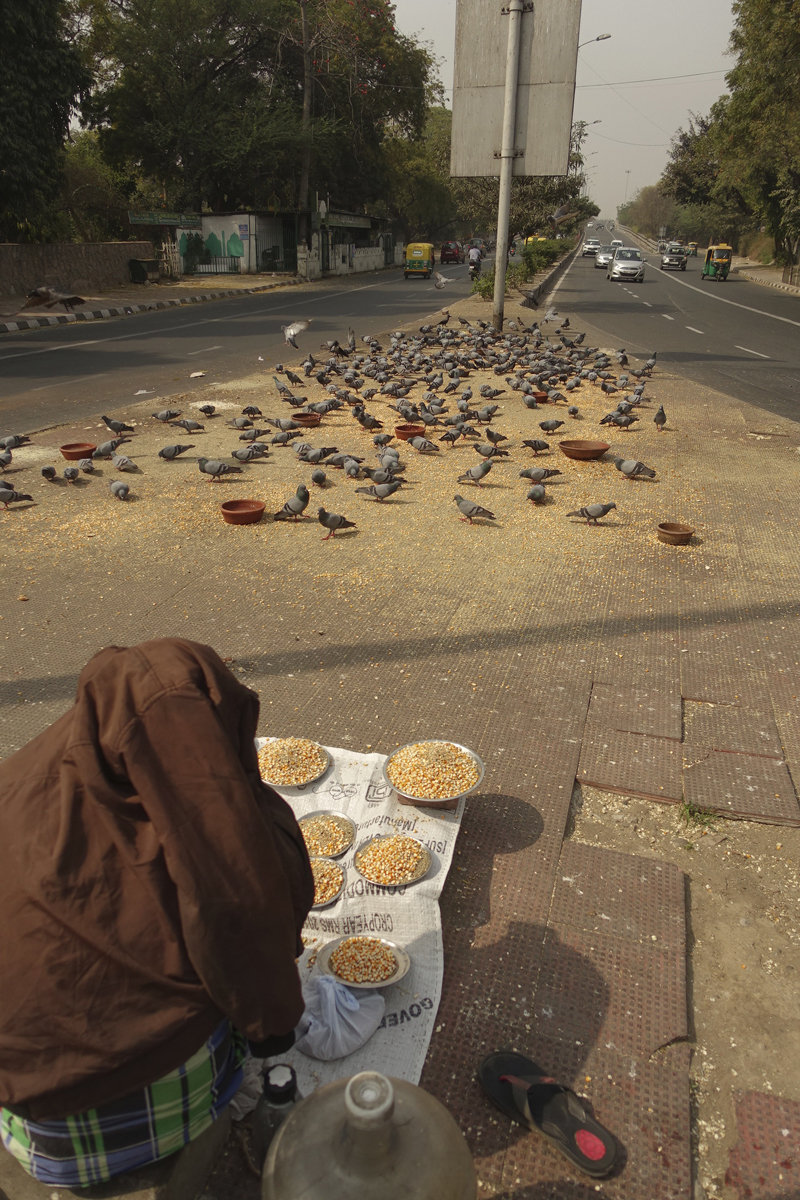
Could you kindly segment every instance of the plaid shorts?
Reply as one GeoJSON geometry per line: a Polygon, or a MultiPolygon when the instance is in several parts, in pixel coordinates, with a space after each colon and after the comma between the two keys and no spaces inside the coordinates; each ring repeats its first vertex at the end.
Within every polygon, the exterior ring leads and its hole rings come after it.
{"type": "Polygon", "coordinates": [[[137,1169],[174,1153],[197,1137],[215,1121],[236,1094],[243,1077],[242,1065],[247,1055],[247,1041],[225,1020],[187,1062],[142,1090],[108,1104],[66,1118],[36,1122],[23,1119],[5,1110],[0,1110],[0,1131],[5,1147],[33,1177],[47,1184],[64,1187],[88,1186],[137,1169]]]}

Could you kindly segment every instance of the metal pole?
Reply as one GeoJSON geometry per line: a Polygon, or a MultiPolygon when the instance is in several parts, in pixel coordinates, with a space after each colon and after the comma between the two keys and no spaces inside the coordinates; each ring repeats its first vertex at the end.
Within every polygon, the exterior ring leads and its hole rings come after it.
{"type": "Polygon", "coordinates": [[[505,92],[500,174],[492,324],[498,332],[502,332],[504,317],[505,278],[508,252],[511,190],[515,142],[516,105],[520,48],[521,20],[524,0],[508,0],[509,29],[508,34],[505,92]]]}

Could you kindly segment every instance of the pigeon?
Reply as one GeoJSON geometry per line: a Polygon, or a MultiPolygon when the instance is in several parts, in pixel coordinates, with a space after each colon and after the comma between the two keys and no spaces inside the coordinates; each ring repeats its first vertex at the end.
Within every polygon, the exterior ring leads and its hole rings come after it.
{"type": "Polygon", "coordinates": [[[92,459],[109,459],[113,457],[120,446],[125,443],[130,439],[120,437],[103,443],[92,453],[92,459]]]}
{"type": "Polygon", "coordinates": [[[461,514],[460,520],[465,521],[472,524],[474,519],[479,518],[494,520],[495,516],[492,512],[484,508],[465,499],[457,493],[453,498],[461,514]]]}
{"type": "Polygon", "coordinates": [[[0,452],[0,467],[4,473],[6,468],[12,463],[12,453],[10,449],[0,452]]]}
{"type": "Polygon", "coordinates": [[[268,431],[254,428],[242,431],[239,435],[239,439],[237,440],[248,442],[258,441],[268,431]]]}
{"type": "Polygon", "coordinates": [[[95,468],[93,460],[90,458],[83,458],[78,461],[78,468],[85,473],[89,474],[93,473],[95,468]]]}
{"type": "Polygon", "coordinates": [[[562,475],[561,471],[557,469],[550,469],[539,467],[531,467],[520,472],[519,477],[529,479],[532,483],[539,484],[543,483],[552,477],[562,475]]]}
{"type": "Polygon", "coordinates": [[[439,272],[434,272],[435,280],[434,286],[438,290],[442,290],[450,280],[439,272]]]}
{"type": "Polygon", "coordinates": [[[201,424],[192,419],[182,419],[182,420],[171,422],[172,426],[182,428],[190,434],[200,430],[204,430],[204,425],[201,424]]]}
{"type": "Polygon", "coordinates": [[[128,456],[115,454],[112,459],[112,464],[116,469],[121,471],[136,470],[136,464],[128,456]]]}
{"type": "Polygon", "coordinates": [[[523,445],[531,449],[535,455],[543,451],[549,451],[550,447],[549,444],[541,439],[531,439],[522,441],[523,445]]]}
{"type": "Polygon", "coordinates": [[[112,480],[109,485],[111,491],[118,500],[126,500],[129,494],[129,485],[122,481],[112,480]]]}
{"type": "Polygon", "coordinates": [[[469,470],[457,478],[457,482],[471,482],[481,487],[481,480],[487,476],[492,468],[492,463],[485,460],[468,469],[469,470]]]}
{"type": "Polygon", "coordinates": [[[101,419],[114,434],[120,434],[128,432],[133,434],[134,430],[133,427],[115,419],[110,418],[102,414],[101,419]]]}
{"type": "Polygon", "coordinates": [[[594,503],[583,507],[579,510],[567,513],[568,517],[575,516],[579,516],[586,519],[587,524],[593,523],[597,526],[599,518],[603,517],[612,509],[616,509],[616,505],[613,501],[607,504],[601,503],[594,503]]]}
{"type": "Polygon", "coordinates": [[[507,435],[504,435],[495,430],[487,429],[486,432],[486,436],[492,444],[498,445],[502,440],[508,440],[507,435]]]}
{"type": "Polygon", "coordinates": [[[577,419],[579,415],[579,408],[575,405],[570,405],[567,410],[569,416],[574,419],[577,419]]]}
{"type": "Polygon", "coordinates": [[[55,479],[57,473],[55,467],[49,465],[41,467],[41,474],[46,480],[51,481],[55,479]]]}
{"type": "Polygon", "coordinates": [[[287,445],[291,443],[294,437],[299,436],[299,433],[294,431],[280,430],[271,438],[271,444],[276,445],[287,445]]]}
{"type": "Polygon", "coordinates": [[[527,491],[526,498],[534,503],[541,503],[545,501],[546,493],[544,486],[541,484],[536,484],[527,491]]]}
{"type": "Polygon", "coordinates": [[[329,530],[327,535],[321,540],[328,540],[334,536],[337,530],[357,527],[356,523],[348,520],[343,515],[327,512],[324,507],[320,506],[318,510],[318,520],[321,525],[329,530]]]}
{"type": "Polygon", "coordinates": [[[267,448],[263,443],[253,442],[246,446],[235,450],[231,453],[231,457],[240,462],[249,462],[263,457],[267,453],[267,448]]]}
{"type": "Polygon", "coordinates": [[[327,478],[325,471],[316,468],[311,474],[311,480],[312,484],[321,487],[326,484],[327,478]]]}
{"type": "Polygon", "coordinates": [[[296,349],[299,349],[296,339],[298,335],[304,332],[310,327],[311,319],[304,319],[295,321],[288,325],[281,327],[285,340],[285,344],[291,346],[296,349]]]}
{"type": "Polygon", "coordinates": [[[190,449],[195,447],[191,444],[186,445],[176,444],[172,444],[164,447],[158,452],[158,456],[167,461],[173,460],[190,449]]]}
{"type": "Polygon", "coordinates": [[[568,202],[559,207],[555,212],[548,217],[549,222],[555,230],[559,229],[560,225],[569,220],[578,214],[571,211],[571,201],[568,202]]]}
{"type": "Polygon", "coordinates": [[[31,442],[30,436],[25,435],[10,435],[0,440],[0,449],[15,449],[31,442]]]}
{"type": "Polygon", "coordinates": [[[32,501],[32,496],[27,494],[17,492],[13,488],[4,483],[0,485],[0,503],[4,504],[7,511],[9,504],[25,501],[32,501]]]}
{"type": "Polygon", "coordinates": [[[295,495],[286,502],[281,510],[273,514],[274,521],[280,521],[292,519],[296,522],[298,518],[305,510],[309,502],[309,493],[305,485],[300,484],[297,489],[295,495]]]}
{"type": "Polygon", "coordinates": [[[438,446],[421,436],[417,436],[410,439],[408,443],[411,447],[421,453],[438,452],[438,446]]]}
{"type": "Polygon", "coordinates": [[[509,457],[509,452],[502,450],[498,447],[489,443],[477,443],[472,446],[473,450],[484,458],[509,457]]]}
{"type": "Polygon", "coordinates": [[[300,428],[296,421],[288,418],[268,418],[266,422],[280,431],[289,431],[296,430],[300,428]]]}
{"type": "Polygon", "coordinates": [[[565,423],[560,420],[550,419],[539,423],[539,427],[544,431],[549,433],[553,433],[565,423]]]}
{"type": "Polygon", "coordinates": [[[456,427],[446,432],[439,440],[442,442],[449,443],[451,450],[456,442],[462,437],[462,431],[460,427],[456,427]]]}
{"type": "Polygon", "coordinates": [[[659,433],[661,432],[666,424],[667,420],[663,405],[660,405],[653,419],[659,433]]]}
{"type": "Polygon", "coordinates": [[[378,501],[382,501],[388,498],[401,488],[403,480],[395,479],[392,481],[374,485],[370,487],[357,488],[355,492],[365,494],[378,501]]]}
{"type": "Polygon", "coordinates": [[[84,299],[77,295],[58,292],[54,287],[39,287],[30,292],[22,308],[25,309],[43,306],[49,309],[58,304],[62,304],[66,311],[71,311],[75,305],[87,303],[84,299]]]}
{"type": "Polygon", "coordinates": [[[613,459],[615,467],[627,478],[631,480],[640,476],[652,479],[656,477],[656,472],[652,469],[648,467],[640,461],[620,458],[613,459]]]}
{"type": "Polygon", "coordinates": [[[620,413],[614,419],[614,424],[618,427],[629,431],[631,425],[634,423],[640,421],[638,417],[628,415],[620,413]]]}
{"type": "MultiPolygon", "coordinates": [[[[286,372],[286,376],[289,382],[293,386],[302,386],[303,382],[303,379],[295,373],[287,369],[286,372]]],[[[259,412],[258,415],[262,415],[259,412]]]]}
{"type": "Polygon", "coordinates": [[[213,417],[216,411],[216,407],[211,404],[205,404],[198,406],[198,411],[208,418],[213,417]]]}
{"type": "Polygon", "coordinates": [[[170,422],[181,416],[181,410],[176,410],[166,409],[150,414],[156,419],[164,423],[170,422]]]}
{"type": "Polygon", "coordinates": [[[316,449],[309,449],[303,453],[302,458],[307,462],[314,465],[336,453],[336,447],[328,448],[323,448],[316,449]]]}
{"type": "Polygon", "coordinates": [[[390,483],[395,479],[398,473],[397,468],[384,468],[376,469],[365,468],[365,472],[372,482],[372,483],[381,485],[390,483]]]}
{"type": "MultiPolygon", "coordinates": [[[[232,427],[240,430],[248,428],[253,426],[253,422],[246,416],[241,416],[233,419],[230,423],[232,427]]],[[[185,424],[183,421],[181,424],[185,424]]]]}
{"type": "Polygon", "coordinates": [[[345,460],[342,468],[345,475],[353,479],[360,479],[361,469],[357,461],[351,458],[345,460]]]}
{"type": "Polygon", "coordinates": [[[219,460],[209,460],[201,457],[198,461],[198,469],[203,473],[208,475],[211,479],[218,478],[229,473],[241,473],[241,467],[233,466],[219,460]]]}
{"type": "Polygon", "coordinates": [[[391,441],[394,435],[386,433],[378,433],[373,438],[373,444],[379,447],[386,447],[391,441]]]}
{"type": "Polygon", "coordinates": [[[64,469],[63,474],[68,483],[74,484],[75,480],[79,478],[80,474],[79,468],[75,466],[69,466],[64,469]]]}

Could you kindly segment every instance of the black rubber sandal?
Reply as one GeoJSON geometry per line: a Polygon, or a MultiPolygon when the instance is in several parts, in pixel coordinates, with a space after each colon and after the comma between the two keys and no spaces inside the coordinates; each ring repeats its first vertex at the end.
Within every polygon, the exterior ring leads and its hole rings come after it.
{"type": "Polygon", "coordinates": [[[479,1066],[478,1079],[483,1089],[492,1102],[511,1119],[539,1133],[554,1145],[572,1163],[589,1176],[599,1178],[608,1174],[616,1162],[617,1148],[612,1134],[596,1121],[576,1093],[545,1074],[536,1063],[522,1055],[507,1050],[488,1055],[479,1066]]]}

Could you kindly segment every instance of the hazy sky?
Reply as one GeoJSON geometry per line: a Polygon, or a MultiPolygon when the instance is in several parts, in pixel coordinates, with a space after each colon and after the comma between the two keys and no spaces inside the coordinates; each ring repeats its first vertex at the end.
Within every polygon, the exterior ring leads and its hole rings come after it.
{"type": "MultiPolygon", "coordinates": [[[[586,146],[590,176],[590,194],[601,207],[603,216],[615,216],[617,205],[643,185],[656,182],[666,161],[670,139],[679,126],[686,125],[690,112],[705,113],[725,89],[724,74],[733,63],[726,53],[732,23],[731,0],[583,0],[581,42],[608,32],[612,39],[584,46],[579,53],[574,119],[602,122],[591,129],[586,146]],[[681,77],[652,81],[663,76],[681,77]]],[[[456,0],[395,0],[398,27],[430,44],[441,61],[440,72],[445,88],[452,88],[456,0]]]]}

